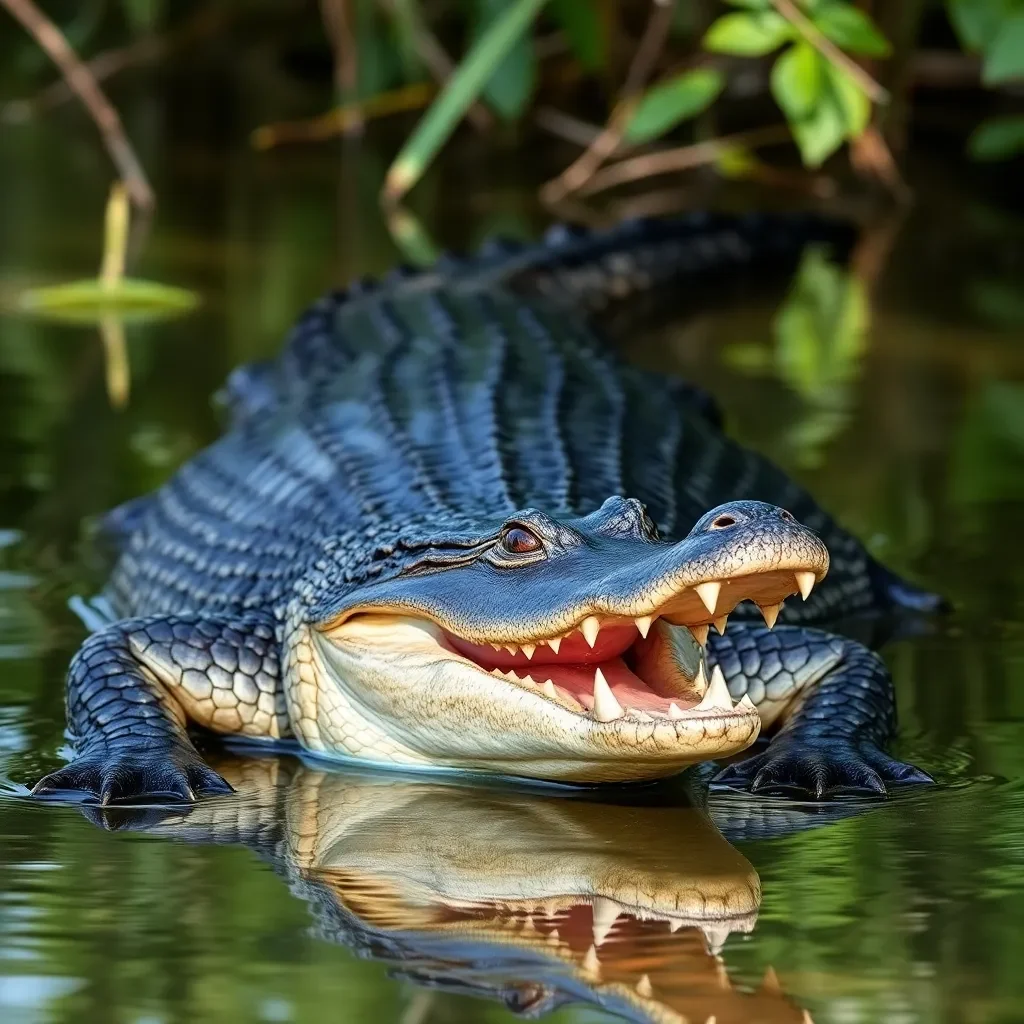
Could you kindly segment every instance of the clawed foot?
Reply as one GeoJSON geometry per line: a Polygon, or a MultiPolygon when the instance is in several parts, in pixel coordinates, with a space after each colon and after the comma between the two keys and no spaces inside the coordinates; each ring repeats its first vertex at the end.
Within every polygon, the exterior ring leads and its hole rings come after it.
{"type": "Polygon", "coordinates": [[[172,749],[108,750],[84,753],[69,764],[40,780],[32,790],[33,795],[46,795],[64,792],[74,792],[91,795],[102,805],[132,803],[194,802],[200,797],[231,793],[232,789],[220,776],[206,765],[191,747],[176,747],[172,749]]]}
{"type": "Polygon", "coordinates": [[[712,781],[712,787],[724,787],[762,794],[775,794],[801,799],[825,800],[845,796],[870,796],[886,798],[893,787],[911,784],[933,783],[931,776],[913,766],[896,761],[874,746],[826,739],[804,739],[781,737],[770,744],[766,751],[726,767],[712,781]]]}

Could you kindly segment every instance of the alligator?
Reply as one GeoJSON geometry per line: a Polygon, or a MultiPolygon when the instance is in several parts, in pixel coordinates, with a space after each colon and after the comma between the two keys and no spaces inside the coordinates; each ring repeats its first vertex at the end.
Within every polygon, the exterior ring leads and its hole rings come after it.
{"type": "MultiPolygon", "coordinates": [[[[326,769],[283,756],[215,756],[217,768],[240,797],[172,808],[84,807],[87,817],[103,828],[141,833],[182,844],[243,846],[274,870],[309,908],[317,936],[389,968],[394,977],[436,991],[490,999],[531,1020],[570,1003],[599,1009],[621,1019],[648,1024],[695,1022],[810,1024],[809,1012],[785,995],[771,967],[757,989],[733,983],[723,957],[732,938],[750,936],[756,925],[762,894],[758,873],[732,842],[745,838],[744,818],[725,811],[727,835],[715,824],[720,815],[698,785],[676,786],[639,806],[565,788],[540,792],[432,777],[326,769]]],[[[763,816],[774,836],[791,832],[790,803],[763,816]]],[[[846,813],[855,804],[831,804],[846,813]]]]}
{"type": "Polygon", "coordinates": [[[633,295],[703,296],[734,271],[766,272],[793,261],[805,243],[837,244],[837,226],[808,218],[697,214],[592,232],[556,227],[537,245],[487,245],[475,256],[445,258],[428,270],[403,270],[322,298],[300,319],[277,360],[236,369],[226,385],[227,431],[155,492],[113,511],[103,525],[119,553],[99,607],[108,610],[69,665],[66,705],[75,758],[37,783],[35,793],[72,790],[102,802],[194,799],[230,790],[192,745],[190,726],[251,742],[297,744],[310,754],[402,769],[492,773],[578,784],[652,780],[704,761],[729,759],[771,731],[769,745],[721,769],[719,785],[821,799],[931,781],[925,773],[884,753],[896,721],[892,682],[878,654],[848,637],[815,627],[855,614],[934,609],[938,600],[891,574],[777,467],[727,437],[714,401],[694,385],[624,363],[600,332],[601,316],[633,295]]]}

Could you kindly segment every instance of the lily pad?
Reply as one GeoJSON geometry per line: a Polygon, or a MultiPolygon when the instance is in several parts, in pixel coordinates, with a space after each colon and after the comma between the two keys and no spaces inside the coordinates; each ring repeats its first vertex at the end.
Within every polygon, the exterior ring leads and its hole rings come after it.
{"type": "Polygon", "coordinates": [[[199,303],[198,295],[188,290],[139,279],[123,278],[110,285],[97,278],[32,289],[21,294],[19,304],[22,309],[35,315],[77,323],[95,323],[112,315],[131,322],[169,318],[191,310],[199,303]]]}

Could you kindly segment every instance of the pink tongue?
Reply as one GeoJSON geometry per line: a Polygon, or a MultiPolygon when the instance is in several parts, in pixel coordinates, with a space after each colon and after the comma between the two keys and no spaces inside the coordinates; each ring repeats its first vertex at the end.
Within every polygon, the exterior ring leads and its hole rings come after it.
{"type": "Polygon", "coordinates": [[[454,649],[485,668],[513,668],[546,665],[592,665],[604,662],[622,655],[640,636],[636,627],[630,623],[603,625],[592,649],[579,630],[562,639],[557,655],[548,644],[537,644],[531,660],[521,651],[513,655],[503,648],[497,651],[489,644],[479,645],[471,643],[446,631],[445,636],[454,649]]]}

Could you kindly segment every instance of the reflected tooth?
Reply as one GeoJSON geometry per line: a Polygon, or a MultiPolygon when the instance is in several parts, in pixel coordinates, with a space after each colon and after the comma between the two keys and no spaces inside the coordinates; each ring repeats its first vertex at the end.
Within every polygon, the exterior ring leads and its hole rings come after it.
{"type": "Polygon", "coordinates": [[[708,624],[703,624],[701,625],[689,627],[691,632],[698,644],[702,647],[706,645],[709,629],[708,624]]]}
{"type": "Polygon", "coordinates": [[[715,620],[714,624],[717,631],[720,635],[725,635],[728,619],[728,615],[723,615],[715,620]]]}
{"type": "Polygon", "coordinates": [[[802,599],[806,601],[812,590],[816,581],[815,574],[811,571],[795,572],[797,586],[802,597],[802,599]]]}
{"type": "Polygon", "coordinates": [[[709,581],[698,585],[697,584],[694,588],[709,613],[714,614],[717,604],[720,591],[722,585],[720,581],[709,581]]]}
{"type": "Polygon", "coordinates": [[[619,915],[619,906],[615,901],[601,896],[597,896],[592,906],[593,936],[595,946],[600,947],[608,937],[619,915]]]}
{"type": "Polygon", "coordinates": [[[736,706],[737,708],[741,708],[745,710],[749,710],[756,711],[756,707],[751,700],[748,694],[745,693],[736,706]]]}
{"type": "Polygon", "coordinates": [[[654,617],[650,615],[636,618],[635,621],[637,628],[643,638],[647,638],[654,617]]]}
{"type": "Polygon", "coordinates": [[[547,640],[546,642],[554,652],[554,653],[558,654],[562,638],[560,637],[556,637],[547,640]]]}
{"type": "Polygon", "coordinates": [[[732,710],[733,703],[720,666],[716,665],[713,669],[709,685],[700,703],[695,710],[701,711],[720,710],[732,710]]]}
{"type": "Polygon", "coordinates": [[[546,942],[551,945],[558,945],[560,942],[560,935],[557,929],[553,929],[546,935],[546,942]]]}
{"type": "Polygon", "coordinates": [[[622,708],[612,692],[600,668],[596,668],[593,691],[594,695],[594,703],[593,714],[598,721],[609,722],[622,717],[624,713],[622,708]]]}
{"type": "Polygon", "coordinates": [[[758,991],[774,995],[782,995],[783,991],[776,973],[773,967],[769,965],[765,972],[764,976],[758,991]]]}
{"type": "Polygon", "coordinates": [[[766,625],[769,630],[773,629],[784,603],[780,602],[773,605],[758,606],[763,616],[766,625]]]}
{"type": "Polygon", "coordinates": [[[638,982],[635,987],[637,994],[644,998],[652,998],[653,994],[653,988],[648,975],[644,974],[638,982]]]}
{"type": "Polygon", "coordinates": [[[533,656],[537,646],[530,644],[526,644],[521,647],[522,651],[526,656],[529,661],[533,656]]]}
{"type": "Polygon", "coordinates": [[[669,928],[671,933],[675,933],[681,928],[683,924],[682,920],[674,919],[669,922],[669,928]]]}
{"type": "Polygon", "coordinates": [[[670,719],[683,719],[685,716],[681,709],[673,702],[669,706],[668,714],[670,719]]]}
{"type": "Polygon", "coordinates": [[[600,973],[600,962],[594,945],[591,945],[588,950],[582,962],[582,968],[587,974],[597,977],[600,973]]]}
{"type": "Polygon", "coordinates": [[[591,615],[584,619],[579,628],[589,646],[593,649],[600,630],[600,623],[596,616],[591,615]]]}

